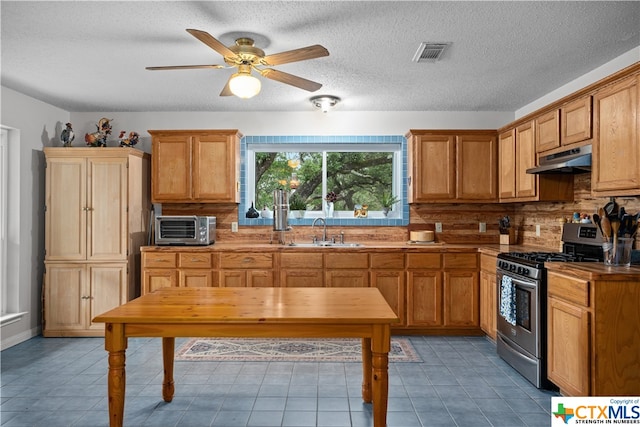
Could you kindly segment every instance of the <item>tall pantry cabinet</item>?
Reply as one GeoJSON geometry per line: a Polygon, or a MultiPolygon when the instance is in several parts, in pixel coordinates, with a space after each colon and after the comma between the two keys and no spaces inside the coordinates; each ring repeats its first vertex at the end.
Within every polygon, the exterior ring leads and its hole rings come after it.
{"type": "Polygon", "coordinates": [[[43,335],[47,337],[60,336],[104,336],[104,325],[91,322],[95,316],[139,296],[140,258],[140,246],[146,245],[150,206],[150,155],[137,149],[120,147],[91,148],[48,147],[44,149],[46,159],[45,230],[45,272],[43,296],[43,335]]]}

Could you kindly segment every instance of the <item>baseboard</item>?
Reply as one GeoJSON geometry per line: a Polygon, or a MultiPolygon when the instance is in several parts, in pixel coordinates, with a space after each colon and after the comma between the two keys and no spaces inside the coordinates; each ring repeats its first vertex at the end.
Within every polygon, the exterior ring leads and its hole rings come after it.
{"type": "Polygon", "coordinates": [[[0,351],[2,351],[16,345],[21,343],[41,334],[41,327],[37,327],[12,336],[5,338],[4,335],[0,341],[0,351]]]}

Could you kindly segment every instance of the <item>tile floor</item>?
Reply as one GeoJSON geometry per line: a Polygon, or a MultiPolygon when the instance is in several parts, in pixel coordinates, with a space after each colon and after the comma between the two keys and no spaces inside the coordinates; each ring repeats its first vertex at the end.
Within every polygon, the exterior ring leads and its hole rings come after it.
{"type": "MultiPolygon", "coordinates": [[[[125,408],[125,426],[191,426],[195,427],[214,426],[372,426],[371,406],[361,401],[361,365],[357,363],[225,362],[175,362],[176,393],[173,402],[168,404],[161,400],[162,367],[160,339],[130,339],[127,354],[127,382],[125,408]]],[[[550,425],[550,399],[555,393],[536,389],[496,355],[494,343],[482,337],[409,337],[424,362],[390,363],[388,427],[439,426],[519,426],[538,427],[550,425]]],[[[108,405],[106,395],[107,354],[101,338],[35,338],[1,352],[0,425],[5,426],[78,426],[95,427],[108,425],[108,405]]],[[[176,348],[185,340],[176,339],[176,348]]]]}

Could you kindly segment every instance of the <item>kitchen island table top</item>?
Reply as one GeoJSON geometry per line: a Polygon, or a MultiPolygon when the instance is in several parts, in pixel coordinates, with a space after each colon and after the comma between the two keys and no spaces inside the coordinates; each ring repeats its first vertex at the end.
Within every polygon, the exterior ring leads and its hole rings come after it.
{"type": "Polygon", "coordinates": [[[377,288],[162,288],[97,316],[93,322],[105,323],[105,347],[109,354],[108,390],[110,426],[123,426],[125,387],[125,354],[128,337],[163,337],[164,380],[162,393],[165,401],[170,402],[174,395],[173,366],[175,337],[285,337],[289,338],[350,337],[362,339],[363,369],[362,396],[364,401],[373,403],[374,427],[386,426],[388,387],[388,353],[390,349],[390,326],[399,320],[377,288]]]}

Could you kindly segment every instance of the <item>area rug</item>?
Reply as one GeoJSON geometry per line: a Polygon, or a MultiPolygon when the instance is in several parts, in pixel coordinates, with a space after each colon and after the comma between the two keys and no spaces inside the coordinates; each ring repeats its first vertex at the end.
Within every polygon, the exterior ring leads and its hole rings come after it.
{"type": "MultiPolygon", "coordinates": [[[[339,339],[272,339],[210,338],[196,338],[190,340],[178,348],[175,355],[175,360],[180,361],[287,361],[300,362],[304,361],[319,362],[361,362],[361,340],[345,338],[339,339]]],[[[392,338],[389,362],[421,362],[420,358],[408,338],[392,338]]]]}

